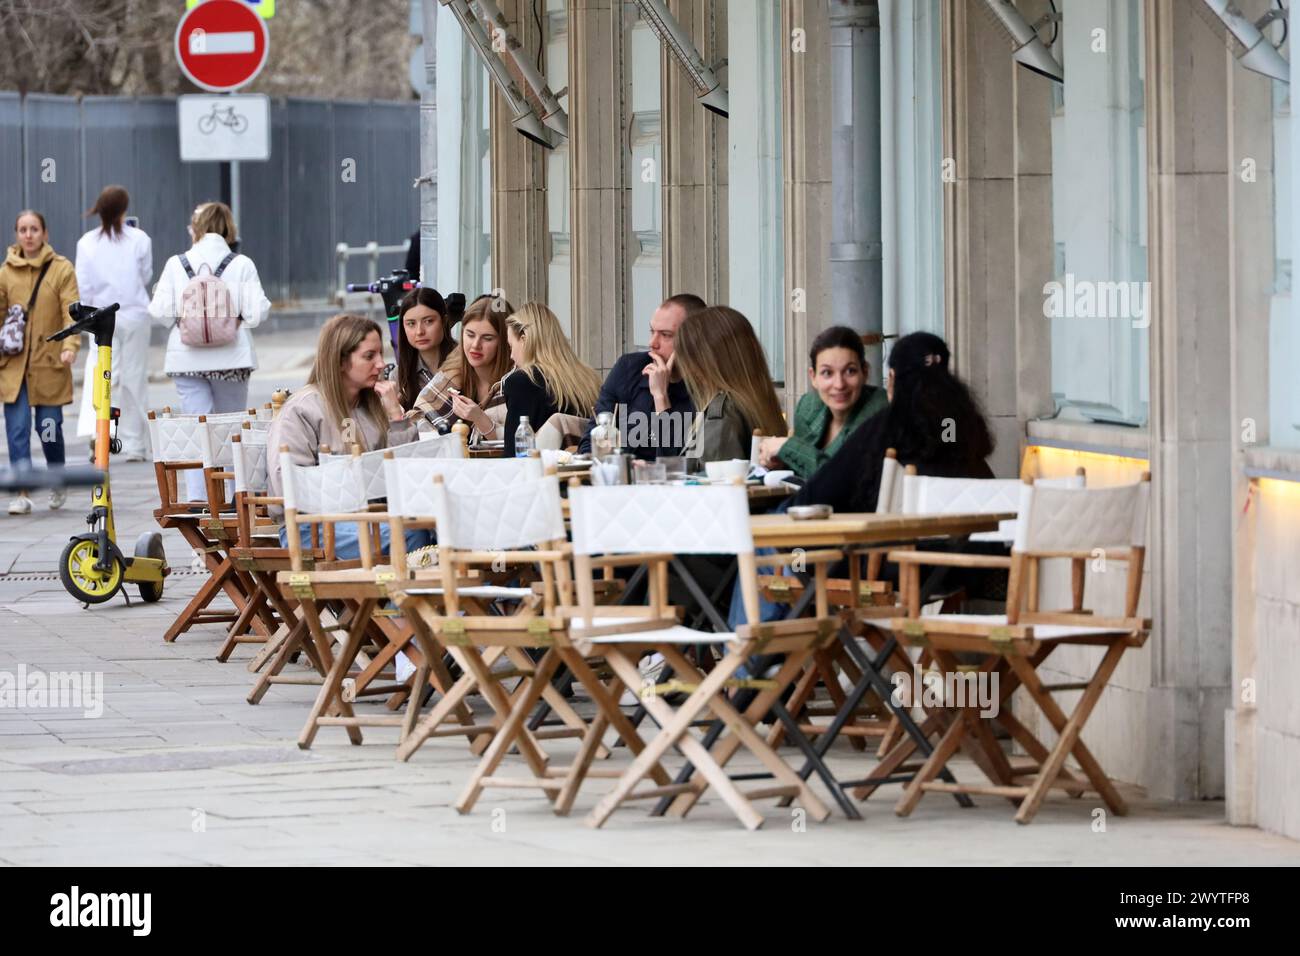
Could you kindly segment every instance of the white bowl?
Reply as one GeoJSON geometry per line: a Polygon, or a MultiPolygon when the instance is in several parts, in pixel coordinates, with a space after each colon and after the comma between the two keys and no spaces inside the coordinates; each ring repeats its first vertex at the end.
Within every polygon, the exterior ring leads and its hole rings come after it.
{"type": "Polygon", "coordinates": [[[743,480],[747,477],[750,464],[748,460],[742,459],[705,462],[706,475],[710,480],[719,481],[739,478],[743,480]]]}

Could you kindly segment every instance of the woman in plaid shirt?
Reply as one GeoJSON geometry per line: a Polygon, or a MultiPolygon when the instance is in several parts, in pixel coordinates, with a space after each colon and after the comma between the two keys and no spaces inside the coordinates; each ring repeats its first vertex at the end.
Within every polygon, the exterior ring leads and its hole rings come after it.
{"type": "Polygon", "coordinates": [[[835,326],[821,332],[811,344],[809,377],[813,390],[801,397],[795,409],[793,433],[787,437],[766,437],[760,443],[760,463],[771,470],[785,466],[806,479],[831,457],[857,427],[888,405],[885,390],[865,384],[868,368],[860,335],[851,328],[835,326]]]}

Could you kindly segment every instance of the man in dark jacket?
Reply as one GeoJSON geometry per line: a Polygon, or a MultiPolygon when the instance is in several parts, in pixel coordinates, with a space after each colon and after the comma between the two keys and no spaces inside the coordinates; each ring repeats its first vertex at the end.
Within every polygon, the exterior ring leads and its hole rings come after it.
{"type": "MultiPolygon", "coordinates": [[[[694,409],[685,385],[672,366],[676,331],[685,317],[706,307],[704,300],[690,293],[680,293],[667,298],[653,314],[650,324],[650,349],[622,355],[611,369],[601,389],[594,413],[612,412],[625,450],[644,460],[653,460],[657,457],[680,455],[690,428],[690,417],[694,409]]],[[[584,454],[592,451],[589,428],[579,447],[584,454]]]]}

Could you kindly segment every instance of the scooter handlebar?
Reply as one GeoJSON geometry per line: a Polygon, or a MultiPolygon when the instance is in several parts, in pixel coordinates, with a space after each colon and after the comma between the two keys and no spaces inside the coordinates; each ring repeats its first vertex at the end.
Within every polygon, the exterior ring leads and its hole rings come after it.
{"type": "Polygon", "coordinates": [[[74,334],[92,331],[92,326],[103,317],[116,313],[120,307],[118,303],[98,308],[75,302],[69,306],[69,314],[75,323],[46,338],[47,343],[60,341],[74,334]]]}

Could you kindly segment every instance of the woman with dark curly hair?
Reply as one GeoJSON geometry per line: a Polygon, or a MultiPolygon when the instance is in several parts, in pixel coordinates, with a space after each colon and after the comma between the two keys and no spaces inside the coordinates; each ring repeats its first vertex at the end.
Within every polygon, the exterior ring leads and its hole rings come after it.
{"type": "Polygon", "coordinates": [[[979,405],[965,384],[950,372],[950,352],[942,339],[928,332],[915,332],[899,339],[889,355],[886,387],[890,405],[854,431],[834,455],[816,471],[796,497],[793,504],[829,503],[839,512],[874,512],[885,451],[893,447],[901,464],[915,465],[919,474],[943,477],[993,478],[986,460],[995,444],[979,405]]]}

